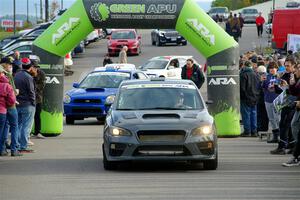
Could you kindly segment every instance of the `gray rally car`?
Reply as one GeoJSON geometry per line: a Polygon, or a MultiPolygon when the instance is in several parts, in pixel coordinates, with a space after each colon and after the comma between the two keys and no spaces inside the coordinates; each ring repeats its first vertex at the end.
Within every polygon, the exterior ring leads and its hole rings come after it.
{"type": "MultiPolygon", "coordinates": [[[[209,115],[208,111],[199,91],[193,82],[188,80],[174,80],[153,79],[149,80],[125,81],[121,84],[110,110],[107,115],[104,127],[103,160],[104,168],[108,170],[116,168],[120,161],[188,161],[192,163],[203,162],[204,169],[215,170],[218,164],[217,141],[217,137],[215,131],[213,117],[209,115]]],[[[107,102],[108,105],[113,102],[107,102]]]]}

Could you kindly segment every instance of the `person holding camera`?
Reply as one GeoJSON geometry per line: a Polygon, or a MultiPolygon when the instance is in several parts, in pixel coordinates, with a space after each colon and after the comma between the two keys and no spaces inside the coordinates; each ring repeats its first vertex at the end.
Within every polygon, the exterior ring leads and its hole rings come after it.
{"type": "MultiPolygon", "coordinates": [[[[286,153],[285,149],[291,148],[289,141],[292,141],[291,126],[291,121],[295,112],[294,104],[293,103],[289,103],[287,102],[285,106],[281,109],[281,114],[279,126],[280,134],[280,140],[277,148],[269,152],[272,154],[281,155],[287,154],[286,153]]],[[[276,93],[279,94],[285,91],[286,93],[286,101],[291,101],[291,99],[294,99],[294,96],[290,94],[289,86],[291,81],[292,80],[294,75],[295,67],[296,62],[294,58],[290,57],[285,60],[285,62],[286,72],[282,75],[280,80],[280,84],[275,84],[274,88],[276,93]]]]}

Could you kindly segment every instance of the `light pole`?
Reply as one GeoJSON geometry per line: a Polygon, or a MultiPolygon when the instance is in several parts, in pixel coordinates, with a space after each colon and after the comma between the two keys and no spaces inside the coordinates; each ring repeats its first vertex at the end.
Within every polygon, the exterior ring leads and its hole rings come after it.
{"type": "Polygon", "coordinates": [[[29,22],[29,2],[28,1],[30,0],[27,0],[27,25],[29,22]]]}
{"type": "Polygon", "coordinates": [[[14,34],[16,34],[16,4],[15,0],[13,0],[13,24],[14,34]]]}
{"type": "Polygon", "coordinates": [[[61,10],[63,10],[63,0],[61,0],[61,10]]]}
{"type": "Polygon", "coordinates": [[[275,9],[275,0],[273,0],[273,12],[275,9]]]}
{"type": "Polygon", "coordinates": [[[45,21],[48,22],[49,18],[49,0],[45,0],[45,21]]]}
{"type": "Polygon", "coordinates": [[[40,0],[40,19],[42,23],[43,20],[43,0],[40,0]]]}

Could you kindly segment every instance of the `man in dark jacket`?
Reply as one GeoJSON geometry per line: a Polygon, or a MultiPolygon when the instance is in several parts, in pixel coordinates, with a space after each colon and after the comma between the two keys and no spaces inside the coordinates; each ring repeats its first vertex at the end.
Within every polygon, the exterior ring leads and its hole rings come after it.
{"type": "Polygon", "coordinates": [[[258,97],[259,93],[258,88],[259,81],[257,76],[253,69],[252,70],[251,62],[247,61],[246,60],[244,68],[241,70],[240,75],[240,90],[241,112],[244,129],[244,131],[241,135],[241,136],[246,137],[251,136],[256,137],[257,135],[257,108],[256,108],[258,101],[258,97]]]}
{"type": "Polygon", "coordinates": [[[38,64],[39,64],[39,58],[37,57],[33,57],[32,56],[31,61],[33,64],[36,76],[34,76],[35,89],[36,99],[36,109],[34,119],[34,129],[33,138],[42,139],[44,139],[40,132],[41,130],[41,117],[40,117],[42,109],[43,97],[43,93],[46,82],[46,78],[45,74],[40,68],[38,64]]]}
{"type": "Polygon", "coordinates": [[[16,87],[19,91],[19,95],[17,96],[17,100],[19,104],[17,105],[18,117],[20,133],[19,141],[20,145],[20,152],[27,153],[33,152],[33,150],[28,148],[28,142],[30,131],[31,133],[34,117],[36,100],[35,93],[34,81],[32,76],[34,72],[33,66],[31,62],[28,58],[24,58],[21,60],[23,69],[16,73],[15,78],[14,77],[16,87]]]}
{"type": "Polygon", "coordinates": [[[182,69],[181,78],[183,79],[187,79],[191,80],[195,83],[199,90],[203,84],[205,80],[205,79],[204,75],[199,66],[194,63],[193,59],[189,58],[191,59],[187,59],[186,64],[182,69]]]}

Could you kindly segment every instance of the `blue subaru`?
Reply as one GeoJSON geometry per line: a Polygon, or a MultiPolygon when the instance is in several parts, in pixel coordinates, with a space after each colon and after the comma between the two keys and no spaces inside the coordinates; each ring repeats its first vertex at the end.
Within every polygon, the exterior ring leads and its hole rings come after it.
{"type": "Polygon", "coordinates": [[[73,83],[73,89],[67,91],[64,97],[64,114],[66,118],[66,124],[74,124],[74,120],[83,120],[84,118],[95,117],[98,121],[102,121],[105,117],[109,108],[107,105],[111,104],[121,82],[125,80],[138,79],[147,79],[148,77],[145,73],[141,71],[123,68],[112,68],[102,67],[96,69],[88,74],[80,83],[73,83]]]}

